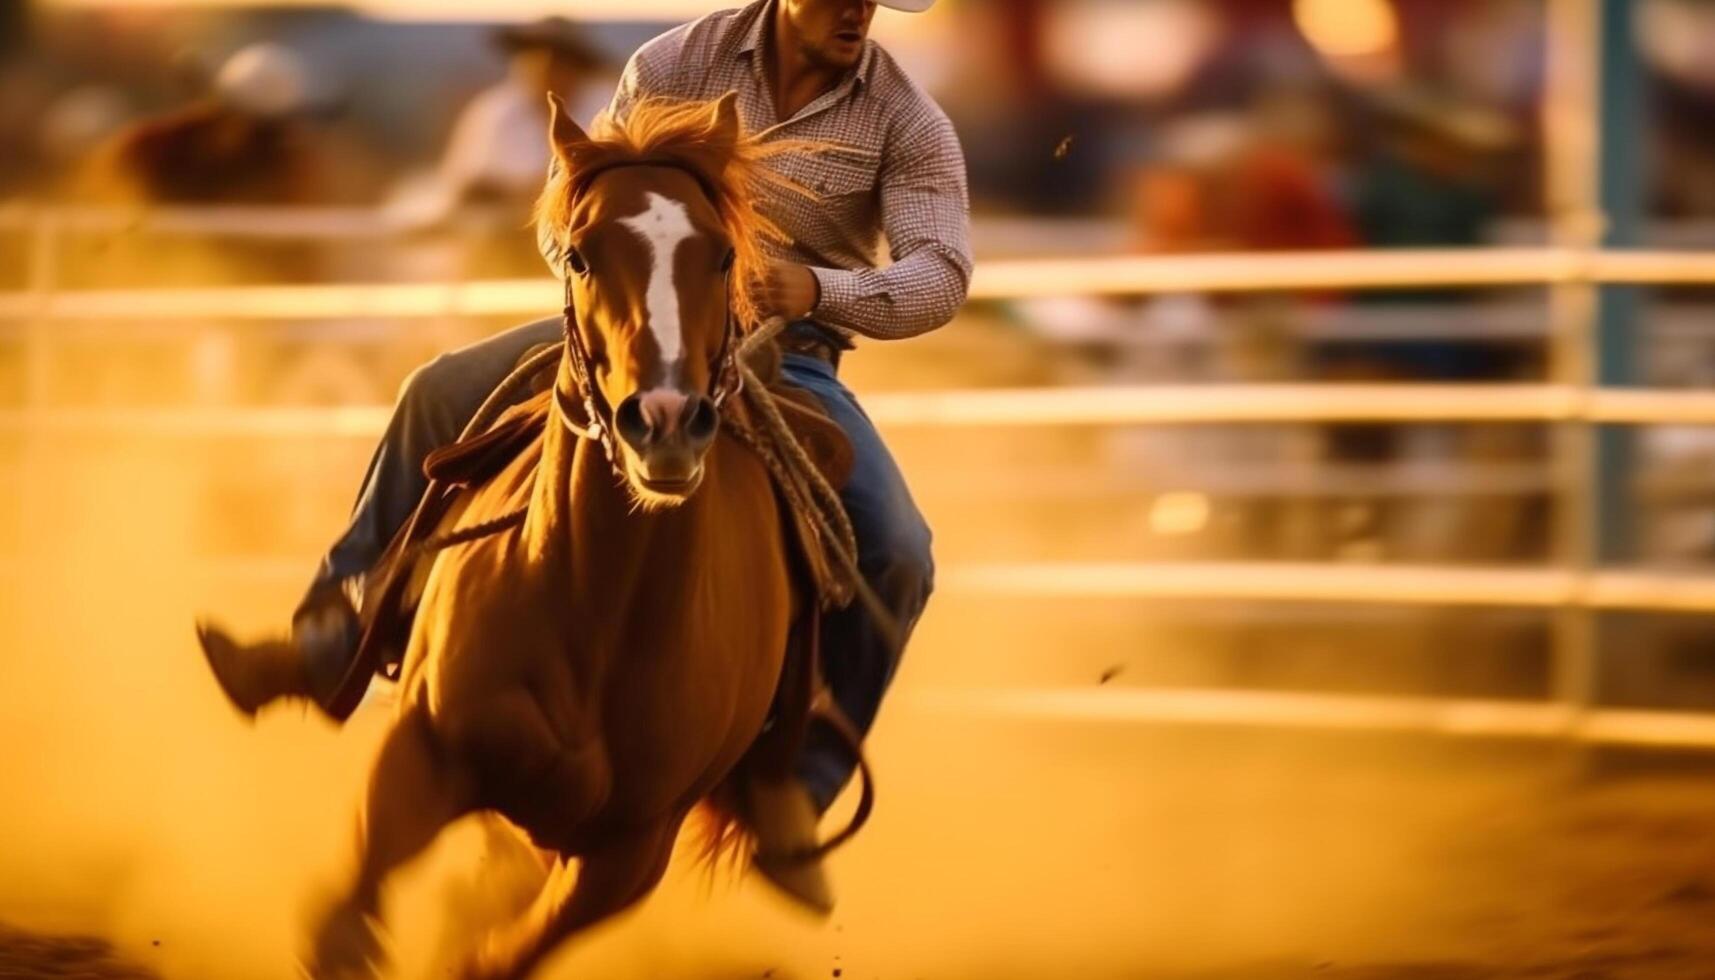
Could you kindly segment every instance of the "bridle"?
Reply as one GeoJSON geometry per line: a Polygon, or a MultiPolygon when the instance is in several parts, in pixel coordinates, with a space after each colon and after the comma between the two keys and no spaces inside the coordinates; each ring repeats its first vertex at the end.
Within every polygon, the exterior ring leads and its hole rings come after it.
{"type": "MultiPolygon", "coordinates": [[[[560,270],[564,288],[563,327],[565,350],[571,365],[574,383],[581,389],[584,422],[578,422],[567,400],[569,396],[555,380],[552,398],[560,421],[573,435],[599,443],[617,474],[623,476],[615,433],[615,411],[594,381],[592,359],[578,323],[573,283],[576,274],[569,251],[560,270]]],[[[720,347],[716,355],[709,395],[718,410],[743,388],[743,374],[737,363],[737,337],[739,327],[731,293],[732,263],[724,271],[725,322],[720,347]]],[[[712,200],[718,199],[708,179],[694,168],[672,158],[648,157],[607,163],[580,175],[569,192],[574,199],[582,196],[596,177],[613,169],[644,166],[673,168],[689,174],[712,200]]]]}

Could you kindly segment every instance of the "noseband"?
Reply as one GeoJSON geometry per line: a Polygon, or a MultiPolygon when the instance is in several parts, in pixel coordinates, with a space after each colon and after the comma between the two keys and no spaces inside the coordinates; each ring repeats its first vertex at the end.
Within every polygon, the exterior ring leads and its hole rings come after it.
{"type": "MultiPolygon", "coordinates": [[[[553,387],[555,408],[562,424],[577,437],[598,441],[617,474],[622,476],[615,436],[614,407],[608,404],[593,376],[592,360],[579,327],[575,308],[571,259],[568,253],[561,270],[564,291],[563,328],[565,348],[571,364],[574,381],[581,390],[584,424],[577,423],[567,401],[569,396],[556,381],[553,387]]],[[[742,389],[743,377],[736,361],[738,325],[731,294],[731,266],[724,275],[726,314],[721,344],[715,360],[709,395],[718,410],[732,396],[742,389]]],[[[610,170],[628,167],[666,167],[679,170],[691,176],[712,200],[717,199],[714,190],[705,176],[681,162],[666,157],[610,162],[580,176],[570,191],[574,198],[583,196],[596,177],[610,170]]]]}

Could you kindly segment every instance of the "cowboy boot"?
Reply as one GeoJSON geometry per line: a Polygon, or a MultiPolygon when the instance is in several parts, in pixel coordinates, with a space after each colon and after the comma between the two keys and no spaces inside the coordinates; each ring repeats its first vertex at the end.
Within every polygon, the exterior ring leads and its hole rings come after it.
{"type": "Polygon", "coordinates": [[[198,639],[208,664],[223,692],[240,712],[252,717],[263,707],[279,699],[299,698],[324,706],[334,692],[356,650],[358,634],[357,614],[341,590],[331,587],[313,591],[294,616],[290,636],[266,638],[248,643],[240,642],[223,628],[208,622],[198,623],[198,639]]]}
{"type": "Polygon", "coordinates": [[[818,813],[807,789],[796,780],[773,781],[753,778],[746,781],[745,821],[757,838],[753,863],[762,876],[784,894],[809,911],[824,917],[833,911],[835,898],[820,856],[816,856],[818,813]]]}

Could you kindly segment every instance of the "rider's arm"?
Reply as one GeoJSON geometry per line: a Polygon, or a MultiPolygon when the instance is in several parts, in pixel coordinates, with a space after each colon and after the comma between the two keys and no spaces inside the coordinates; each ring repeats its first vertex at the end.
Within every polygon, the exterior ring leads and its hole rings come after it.
{"type": "Polygon", "coordinates": [[[892,135],[886,143],[879,177],[881,214],[893,261],[884,269],[851,270],[813,267],[820,287],[820,300],[814,312],[815,317],[875,339],[900,339],[925,333],[949,322],[966,298],[972,267],[969,239],[969,207],[964,159],[953,125],[937,110],[908,131],[892,135]]]}

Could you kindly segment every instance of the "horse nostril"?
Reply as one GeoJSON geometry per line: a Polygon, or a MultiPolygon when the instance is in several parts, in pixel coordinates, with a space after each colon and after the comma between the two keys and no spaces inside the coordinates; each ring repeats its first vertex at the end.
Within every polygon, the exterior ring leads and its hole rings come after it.
{"type": "Polygon", "coordinates": [[[661,443],[684,439],[695,445],[706,444],[718,426],[718,413],[711,400],[703,396],[691,396],[676,390],[660,388],[628,396],[615,410],[614,425],[619,435],[634,449],[642,451],[661,443]]]}
{"type": "Polygon", "coordinates": [[[686,435],[694,444],[704,444],[713,438],[718,427],[719,419],[718,410],[713,400],[705,396],[699,395],[691,399],[683,424],[686,435]]]}
{"type": "Polygon", "coordinates": [[[622,439],[634,448],[640,449],[647,445],[650,435],[650,426],[644,415],[640,398],[636,394],[624,399],[615,411],[614,418],[615,427],[622,439]]]}

